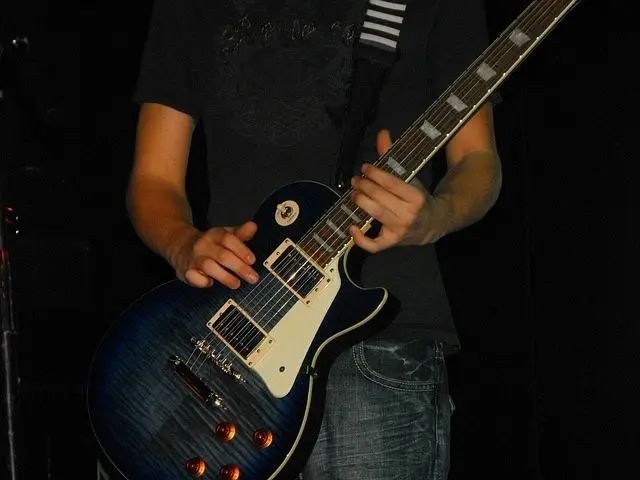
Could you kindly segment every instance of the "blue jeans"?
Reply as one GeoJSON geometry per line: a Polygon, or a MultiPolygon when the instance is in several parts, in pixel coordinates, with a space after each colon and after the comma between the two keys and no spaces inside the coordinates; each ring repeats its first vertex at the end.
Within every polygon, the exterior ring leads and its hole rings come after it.
{"type": "Polygon", "coordinates": [[[330,372],[327,390],[325,414],[317,442],[301,478],[307,480],[446,480],[449,469],[450,416],[453,412],[453,405],[449,393],[445,362],[441,343],[421,340],[404,343],[376,339],[357,344],[337,358],[330,372]]]}

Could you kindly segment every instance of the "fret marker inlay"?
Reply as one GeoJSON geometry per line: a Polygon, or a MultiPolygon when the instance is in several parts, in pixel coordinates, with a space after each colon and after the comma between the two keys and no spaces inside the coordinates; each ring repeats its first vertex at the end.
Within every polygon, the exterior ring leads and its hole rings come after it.
{"type": "Polygon", "coordinates": [[[406,169],[391,156],[390,155],[386,163],[398,176],[402,176],[406,173],[406,169]]]}
{"type": "Polygon", "coordinates": [[[314,240],[326,251],[330,253],[333,251],[333,248],[321,237],[316,233],[314,233],[313,236],[314,240]]]}
{"type": "Polygon", "coordinates": [[[488,81],[496,75],[496,71],[492,68],[485,62],[483,62],[479,67],[477,70],[477,74],[485,81],[488,81]]]}
{"type": "Polygon", "coordinates": [[[518,47],[520,47],[530,41],[530,37],[523,32],[523,31],[516,27],[509,36],[509,40],[518,47]]]}
{"type": "Polygon", "coordinates": [[[361,223],[361,219],[357,216],[355,212],[351,211],[346,205],[342,204],[340,208],[351,218],[357,223],[361,223]]]}
{"type": "Polygon", "coordinates": [[[341,238],[346,238],[346,234],[332,221],[327,219],[326,224],[341,238]]]}
{"type": "Polygon", "coordinates": [[[460,112],[466,109],[467,105],[458,97],[454,94],[451,94],[447,100],[447,102],[452,108],[458,112],[460,112]]]}
{"type": "Polygon", "coordinates": [[[427,121],[425,121],[420,128],[427,136],[433,140],[437,138],[441,135],[441,133],[437,128],[427,121]]]}

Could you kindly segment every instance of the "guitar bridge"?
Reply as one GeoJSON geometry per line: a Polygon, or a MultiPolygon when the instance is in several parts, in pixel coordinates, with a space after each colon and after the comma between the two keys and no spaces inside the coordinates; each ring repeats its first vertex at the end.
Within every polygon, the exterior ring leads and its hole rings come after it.
{"type": "Polygon", "coordinates": [[[246,383],[246,380],[239,371],[236,370],[232,362],[221,352],[212,347],[212,344],[203,339],[198,340],[194,337],[191,337],[191,342],[199,352],[207,358],[213,365],[215,367],[230,377],[235,381],[241,383],[246,383]]]}

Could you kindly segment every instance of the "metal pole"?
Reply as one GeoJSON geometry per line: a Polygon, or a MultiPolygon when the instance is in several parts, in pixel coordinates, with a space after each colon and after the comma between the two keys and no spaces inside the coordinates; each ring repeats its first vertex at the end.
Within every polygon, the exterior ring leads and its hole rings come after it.
{"type": "Polygon", "coordinates": [[[19,382],[17,364],[17,330],[15,321],[11,287],[10,257],[7,242],[7,237],[16,226],[11,224],[17,219],[10,207],[4,205],[2,198],[1,181],[0,183],[0,326],[1,338],[0,353],[2,360],[2,400],[3,414],[6,424],[4,443],[6,443],[5,461],[3,478],[10,480],[18,480],[19,462],[18,446],[19,442],[18,409],[18,386],[19,382]]]}

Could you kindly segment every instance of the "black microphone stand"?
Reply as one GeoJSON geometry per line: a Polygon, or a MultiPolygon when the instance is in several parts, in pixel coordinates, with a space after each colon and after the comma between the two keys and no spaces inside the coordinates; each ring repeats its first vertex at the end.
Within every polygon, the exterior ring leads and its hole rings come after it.
{"type": "MultiPolygon", "coordinates": [[[[6,203],[7,162],[6,153],[0,150],[0,343],[0,370],[2,414],[0,415],[2,438],[0,445],[4,461],[0,473],[0,478],[11,480],[18,480],[21,467],[21,438],[19,385],[20,381],[18,365],[18,331],[13,298],[10,256],[10,245],[14,235],[18,230],[18,213],[6,203]]],[[[0,114],[4,113],[7,92],[5,82],[9,74],[4,79],[1,73],[8,73],[3,68],[9,64],[8,57],[13,56],[29,42],[26,38],[16,38],[5,44],[0,38],[0,114]]]]}
{"type": "MultiPolygon", "coordinates": [[[[0,132],[0,333],[1,337],[0,354],[0,371],[2,411],[0,415],[0,457],[0,480],[19,480],[32,476],[33,467],[27,459],[31,452],[24,449],[31,440],[30,432],[24,432],[27,421],[23,421],[20,413],[21,407],[26,409],[24,401],[25,387],[19,388],[23,379],[18,369],[19,353],[18,337],[23,304],[16,305],[21,290],[15,282],[12,294],[11,253],[14,247],[14,276],[17,283],[20,267],[16,249],[24,236],[26,212],[25,198],[31,193],[26,185],[20,186],[20,181],[30,171],[41,170],[39,165],[24,165],[16,160],[16,156],[7,145],[2,144],[3,140],[8,143],[17,135],[12,129],[31,128],[36,136],[44,142],[48,127],[57,128],[62,110],[49,101],[46,80],[40,74],[37,63],[30,58],[30,42],[26,36],[17,36],[5,42],[0,37],[0,127],[7,125],[9,130],[0,132]],[[20,121],[14,121],[10,118],[20,112],[20,121]]],[[[46,458],[47,478],[52,478],[51,453],[47,449],[46,458]]]]}
{"type": "Polygon", "coordinates": [[[7,427],[2,429],[4,437],[3,441],[6,445],[4,455],[5,460],[1,477],[10,480],[18,480],[19,460],[19,440],[18,389],[19,379],[17,365],[17,338],[18,332],[14,314],[11,285],[10,255],[7,243],[12,227],[11,208],[4,205],[2,198],[2,183],[0,182],[0,322],[1,341],[0,348],[2,371],[1,375],[2,383],[2,396],[3,420],[7,427]]]}

